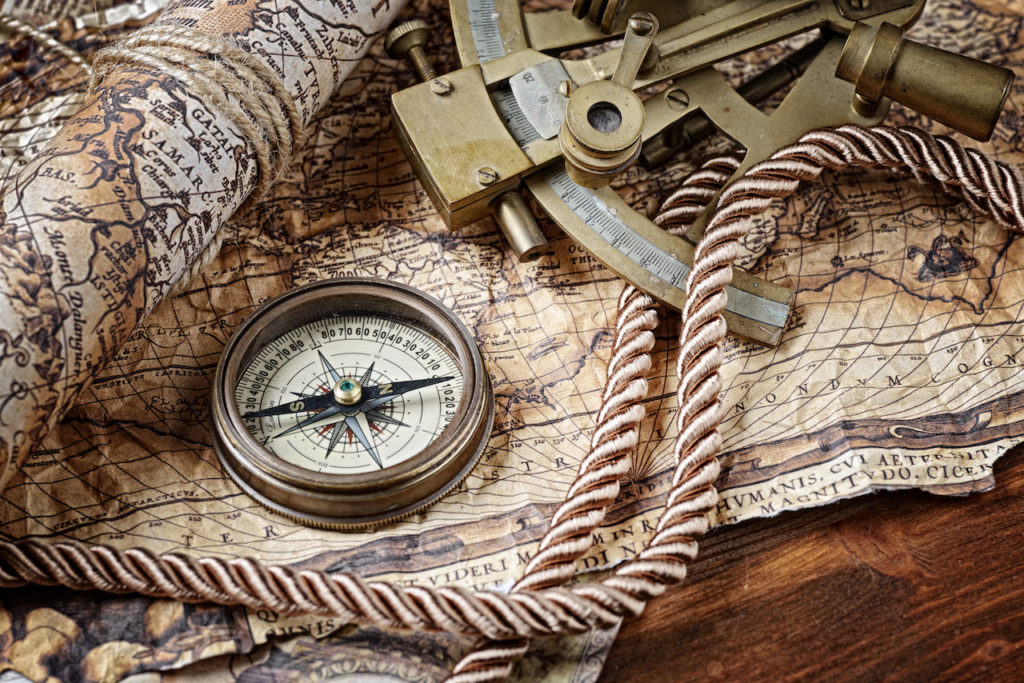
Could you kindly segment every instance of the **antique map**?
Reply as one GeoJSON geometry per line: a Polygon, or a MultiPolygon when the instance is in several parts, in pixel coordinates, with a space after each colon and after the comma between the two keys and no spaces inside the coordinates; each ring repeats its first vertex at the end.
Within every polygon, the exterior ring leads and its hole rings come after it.
{"type": "MultiPolygon", "coordinates": [[[[0,502],[3,539],[66,539],[203,556],[244,556],[407,583],[507,590],[518,577],[587,450],[603,382],[620,282],[546,222],[551,251],[534,264],[517,264],[490,219],[451,234],[437,217],[393,136],[388,97],[414,81],[409,66],[387,59],[378,40],[308,125],[307,140],[274,190],[233,217],[219,258],[178,296],[161,303],[131,332],[126,343],[9,483],[0,502]],[[223,475],[211,445],[207,397],[213,372],[228,336],[259,304],[295,285],[344,274],[387,278],[416,286],[447,304],[474,333],[495,386],[496,424],[482,461],[458,491],[421,515],[376,532],[338,533],[304,528],[259,507],[223,475]]],[[[731,523],[886,488],[917,487],[958,495],[993,486],[992,463],[1024,437],[1024,294],[1020,240],[933,188],[883,173],[832,174],[771,210],[748,241],[747,268],[798,291],[794,313],[781,345],[772,350],[730,338],[725,370],[723,471],[716,522],[731,523]]],[[[283,619],[271,613],[126,597],[27,591],[4,597],[0,621],[0,665],[34,680],[156,680],[162,670],[202,680],[264,676],[268,681],[375,672],[408,680],[438,680],[471,644],[463,639],[374,632],[319,618],[283,619]]],[[[579,569],[603,570],[636,554],[654,528],[672,464],[676,314],[667,311],[658,335],[648,414],[633,477],[579,569]]],[[[0,178],[12,178],[77,107],[85,78],[23,39],[0,48],[0,178]]],[[[931,1],[912,38],[1024,71],[1024,18],[1010,1],[931,1]]],[[[54,28],[59,37],[87,54],[152,20],[162,3],[150,2],[102,11],[88,3],[54,28]]],[[[520,676],[595,677],[613,634],[599,634],[567,643],[537,643],[520,676]]],[[[657,175],[632,169],[619,187],[628,201],[649,215],[700,160],[696,153],[657,175]]],[[[1015,164],[1024,159],[1019,84],[986,151],[1015,164]]],[[[444,2],[412,3],[432,26],[431,56],[440,72],[457,68],[444,2]]],[[[941,130],[921,117],[897,108],[889,121],[941,130]]]]}

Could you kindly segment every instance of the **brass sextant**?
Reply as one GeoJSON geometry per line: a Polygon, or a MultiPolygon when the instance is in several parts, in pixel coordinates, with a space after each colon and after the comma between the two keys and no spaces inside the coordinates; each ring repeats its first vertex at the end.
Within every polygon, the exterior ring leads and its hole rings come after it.
{"type": "MultiPolygon", "coordinates": [[[[982,141],[991,135],[1014,77],[1008,70],[908,41],[902,34],[921,14],[925,0],[576,0],[571,10],[524,14],[517,0],[450,0],[451,19],[463,68],[437,77],[426,57],[427,26],[415,21],[396,27],[386,41],[391,56],[411,56],[424,82],[393,94],[393,114],[401,144],[445,224],[455,230],[492,214],[522,261],[536,256],[547,243],[520,194],[524,189],[565,231],[611,269],[669,305],[680,307],[694,244],[702,232],[708,213],[683,238],[667,234],[627,205],[607,184],[637,161],[653,168],[717,129],[742,145],[746,154],[738,174],[814,128],[852,123],[871,125],[883,120],[893,99],[982,141]],[[815,30],[817,37],[735,89],[713,65],[772,43],[815,30]],[[559,58],[570,50],[620,39],[622,43],[586,58],[559,58]],[[788,92],[771,114],[757,105],[788,86],[788,92]]],[[[727,321],[732,332],[768,344],[777,343],[788,316],[792,291],[737,270],[728,293],[727,321]]]]}

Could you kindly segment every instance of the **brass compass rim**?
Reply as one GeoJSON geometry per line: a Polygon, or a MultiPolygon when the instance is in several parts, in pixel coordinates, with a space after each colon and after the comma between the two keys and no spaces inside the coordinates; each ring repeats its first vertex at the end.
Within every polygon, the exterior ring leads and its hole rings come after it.
{"type": "Polygon", "coordinates": [[[229,476],[260,503],[291,518],[320,527],[353,528],[378,525],[430,504],[464,478],[476,463],[487,442],[493,420],[492,390],[480,354],[467,328],[439,301],[407,285],[367,278],[339,278],[303,285],[270,300],[242,323],[226,345],[213,382],[211,409],[215,451],[229,476]],[[450,353],[462,374],[463,392],[451,421],[425,449],[395,465],[375,471],[356,473],[322,473],[289,463],[261,445],[244,424],[234,394],[241,372],[268,343],[307,323],[343,315],[370,315],[384,319],[398,319],[431,337],[450,353]]]}

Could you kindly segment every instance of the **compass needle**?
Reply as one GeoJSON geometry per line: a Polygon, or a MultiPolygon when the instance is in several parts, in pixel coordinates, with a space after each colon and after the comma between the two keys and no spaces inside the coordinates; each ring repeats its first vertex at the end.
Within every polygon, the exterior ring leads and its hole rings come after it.
{"type": "Polygon", "coordinates": [[[262,410],[246,412],[242,415],[243,419],[248,419],[307,412],[320,411],[332,405],[333,401],[329,395],[322,394],[305,396],[295,392],[290,392],[297,396],[296,400],[270,407],[262,410]]]}
{"type": "Polygon", "coordinates": [[[337,406],[331,406],[287,429],[272,436],[271,438],[275,439],[289,434],[302,429],[306,427],[314,425],[324,421],[341,413],[341,408],[337,406]]]}
{"type": "Polygon", "coordinates": [[[446,377],[432,378],[417,380],[400,381],[367,388],[367,396],[359,408],[365,412],[385,404],[404,394],[438,384],[455,379],[452,375],[446,377]]]}
{"type": "Polygon", "coordinates": [[[471,334],[453,314],[434,299],[401,284],[356,278],[320,281],[294,289],[271,301],[242,324],[225,347],[213,387],[215,447],[226,472],[243,489],[260,502],[292,518],[318,526],[340,528],[375,526],[404,516],[434,502],[466,476],[485,448],[493,417],[493,389],[471,334]]]}

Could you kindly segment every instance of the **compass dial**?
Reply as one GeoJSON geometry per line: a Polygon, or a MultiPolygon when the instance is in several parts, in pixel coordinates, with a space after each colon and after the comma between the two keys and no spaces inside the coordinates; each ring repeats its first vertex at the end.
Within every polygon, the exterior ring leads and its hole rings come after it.
{"type": "Polygon", "coordinates": [[[267,303],[240,326],[225,348],[214,379],[211,410],[215,448],[226,473],[248,494],[266,506],[299,521],[316,526],[345,529],[374,526],[415,513],[439,499],[467,475],[485,447],[493,419],[493,391],[471,334],[452,312],[432,298],[409,287],[379,280],[343,278],[301,286],[267,303]]]}
{"type": "Polygon", "coordinates": [[[318,472],[359,473],[391,467],[420,453],[451,423],[462,395],[463,376],[454,357],[435,337],[406,323],[374,315],[328,317],[304,325],[269,342],[241,373],[234,395],[244,423],[253,437],[284,461],[318,472]]]}

